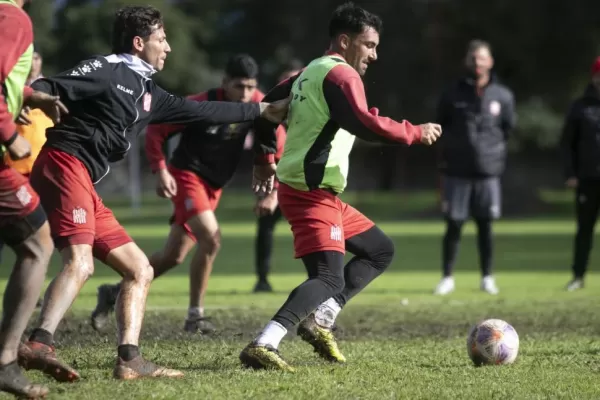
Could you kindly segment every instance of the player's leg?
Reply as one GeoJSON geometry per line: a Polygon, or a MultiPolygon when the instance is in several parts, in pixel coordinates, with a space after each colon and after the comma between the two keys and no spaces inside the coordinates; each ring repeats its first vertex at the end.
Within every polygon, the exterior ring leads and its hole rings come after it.
{"type": "MultiPolygon", "coordinates": [[[[170,230],[169,235],[164,247],[160,250],[152,254],[150,258],[150,263],[154,271],[154,280],[169,270],[182,263],[189,252],[195,246],[195,240],[186,228],[176,224],[172,224],[170,230]]],[[[91,319],[92,327],[99,331],[103,330],[108,324],[110,313],[114,308],[120,288],[121,282],[114,284],[106,284],[98,287],[97,305],[91,315],[91,319]]]]}
{"type": "Polygon", "coordinates": [[[153,278],[153,270],[144,252],[134,243],[129,238],[122,227],[117,226],[117,222],[106,213],[102,221],[103,227],[99,229],[99,236],[94,249],[95,254],[123,277],[115,309],[117,322],[118,336],[118,356],[113,374],[114,378],[127,380],[145,377],[179,377],[184,376],[182,372],[159,366],[143,358],[140,353],[139,346],[139,337],[145,312],[146,300],[149,288],[153,278]]]}
{"type": "Polygon", "coordinates": [[[271,267],[272,252],[275,226],[281,217],[281,211],[278,206],[272,214],[259,217],[257,223],[257,234],[255,240],[255,266],[257,278],[257,282],[254,288],[254,292],[272,292],[273,289],[268,281],[268,277],[271,267]]]}
{"type": "Polygon", "coordinates": [[[472,214],[475,220],[477,227],[477,242],[480,261],[480,268],[482,277],[480,286],[481,290],[493,295],[497,294],[499,291],[492,273],[493,261],[493,241],[492,222],[501,217],[501,185],[499,177],[491,177],[474,180],[472,200],[472,214]]]}
{"type": "Polygon", "coordinates": [[[71,155],[51,149],[42,150],[35,163],[31,177],[31,184],[40,195],[42,204],[47,213],[52,236],[62,258],[63,267],[60,273],[54,278],[46,291],[40,316],[28,340],[19,348],[19,362],[27,369],[38,369],[60,381],[73,381],[79,379],[79,374],[70,367],[57,359],[53,343],[53,337],[57,327],[84,284],[94,272],[92,249],[96,225],[95,218],[94,189],[88,173],[82,163],[71,155]]]}
{"type": "Polygon", "coordinates": [[[443,295],[451,293],[455,288],[455,284],[453,274],[453,269],[458,255],[462,229],[464,222],[468,217],[472,186],[471,181],[463,178],[443,176],[443,189],[442,210],[444,214],[446,228],[442,243],[442,278],[434,290],[434,294],[443,295]]]}
{"type": "Polygon", "coordinates": [[[587,270],[590,252],[593,244],[594,231],[600,206],[600,181],[594,180],[581,180],[576,190],[576,207],[577,229],[574,241],[574,249],[572,269],[573,274],[573,278],[568,284],[566,288],[569,292],[580,289],[584,287],[584,280],[587,270]]]}
{"type": "Polygon", "coordinates": [[[309,278],[292,291],[286,301],[258,336],[240,353],[240,359],[245,366],[256,368],[274,368],[288,371],[293,370],[282,358],[277,351],[278,345],[289,329],[297,325],[309,315],[318,305],[340,293],[344,287],[344,235],[342,217],[341,202],[332,194],[322,190],[307,192],[298,191],[281,184],[278,192],[281,211],[291,225],[294,236],[295,258],[302,258],[309,278]]]}
{"type": "Polygon", "coordinates": [[[2,313],[2,321],[0,325],[0,390],[19,396],[34,398],[45,396],[49,391],[45,386],[33,384],[24,376],[18,364],[18,350],[22,335],[32,314],[46,275],[47,267],[53,248],[50,232],[44,211],[35,192],[24,181],[17,190],[11,190],[11,185],[20,179],[15,170],[5,168],[0,174],[0,201],[3,205],[0,209],[0,240],[15,251],[16,260],[4,291],[2,313]]]}
{"type": "Polygon", "coordinates": [[[394,251],[394,245],[391,239],[380,230],[374,223],[353,207],[343,204],[342,210],[346,250],[356,255],[344,266],[344,288],[338,295],[328,299],[319,305],[313,313],[299,324],[298,333],[304,340],[311,344],[320,356],[330,361],[337,362],[344,362],[345,358],[339,349],[332,331],[337,316],[347,302],[361,291],[371,282],[387,269],[393,259],[394,251]]]}
{"type": "Polygon", "coordinates": [[[192,333],[196,332],[207,333],[211,333],[215,331],[215,327],[209,320],[205,318],[204,308],[205,304],[204,300],[208,287],[209,278],[212,272],[214,261],[219,251],[220,247],[221,239],[219,227],[215,214],[212,210],[205,210],[191,217],[187,220],[187,224],[193,233],[197,243],[196,249],[192,258],[190,265],[190,279],[189,283],[190,293],[188,312],[184,326],[184,330],[192,333]]]}

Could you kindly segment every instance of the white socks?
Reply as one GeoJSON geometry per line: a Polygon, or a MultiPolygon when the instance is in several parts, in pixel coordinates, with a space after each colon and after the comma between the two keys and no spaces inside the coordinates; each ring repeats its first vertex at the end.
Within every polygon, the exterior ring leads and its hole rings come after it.
{"type": "Polygon", "coordinates": [[[318,325],[327,328],[331,329],[334,323],[337,316],[341,310],[342,307],[332,298],[330,298],[317,307],[315,311],[315,319],[318,325]]]}
{"type": "Polygon", "coordinates": [[[277,350],[279,344],[287,332],[286,328],[285,328],[279,323],[275,321],[271,320],[262,331],[255,340],[255,344],[261,346],[270,345],[277,350]]]}
{"type": "Polygon", "coordinates": [[[189,307],[188,310],[188,314],[187,319],[190,320],[195,320],[204,317],[204,308],[202,307],[189,307]]]}

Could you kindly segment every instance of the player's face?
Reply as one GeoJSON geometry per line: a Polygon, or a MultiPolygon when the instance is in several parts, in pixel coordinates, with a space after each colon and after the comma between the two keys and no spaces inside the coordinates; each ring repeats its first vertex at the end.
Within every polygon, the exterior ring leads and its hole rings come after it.
{"type": "Polygon", "coordinates": [[[344,43],[344,39],[342,39],[342,48],[346,47],[345,50],[345,56],[346,60],[360,75],[364,75],[370,63],[377,60],[377,53],[376,49],[379,43],[379,33],[371,27],[367,27],[361,34],[351,37],[347,37],[347,44],[344,43]]]}
{"type": "Polygon", "coordinates": [[[230,101],[237,102],[242,102],[246,103],[250,102],[255,92],[257,87],[257,83],[256,79],[244,78],[225,78],[223,84],[223,89],[224,89],[226,98],[230,101]]]}
{"type": "Polygon", "coordinates": [[[171,49],[166,39],[166,34],[163,28],[155,29],[151,35],[142,43],[140,52],[138,56],[149,64],[158,71],[161,71],[164,67],[164,63],[167,56],[171,49]]]}
{"type": "Polygon", "coordinates": [[[465,64],[468,70],[477,78],[488,75],[493,66],[493,59],[489,50],[487,47],[481,47],[468,53],[466,59],[465,64]]]}
{"type": "Polygon", "coordinates": [[[42,59],[39,53],[35,52],[33,54],[32,62],[32,66],[30,74],[31,77],[34,78],[38,77],[41,73],[42,63],[42,59]]]}

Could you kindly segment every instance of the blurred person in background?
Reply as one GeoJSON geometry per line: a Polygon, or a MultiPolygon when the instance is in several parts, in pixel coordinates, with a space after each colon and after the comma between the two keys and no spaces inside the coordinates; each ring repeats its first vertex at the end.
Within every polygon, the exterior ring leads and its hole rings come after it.
{"type": "MultiPolygon", "coordinates": [[[[272,192],[266,195],[261,195],[257,196],[257,202],[255,208],[255,212],[258,216],[257,225],[257,234],[255,240],[255,269],[257,277],[257,281],[254,288],[254,292],[273,292],[272,286],[268,280],[268,276],[271,270],[272,252],[273,247],[275,226],[282,216],[278,203],[277,196],[277,190],[275,187],[272,192]]],[[[302,70],[303,66],[302,61],[293,58],[286,66],[278,78],[279,83],[296,75],[302,70]]],[[[283,130],[278,136],[278,155],[282,154],[285,140],[285,130],[286,124],[285,123],[279,128],[283,130]]],[[[278,156],[275,162],[279,161],[278,156]]]]}
{"type": "MultiPolygon", "coordinates": [[[[12,159],[8,153],[4,153],[4,163],[10,166],[18,172],[28,178],[31,172],[32,166],[46,139],[45,132],[47,128],[53,126],[52,120],[40,109],[31,109],[24,107],[17,121],[16,129],[17,133],[23,137],[29,142],[31,149],[30,156],[20,159],[12,159]]],[[[34,51],[32,59],[32,67],[26,82],[27,86],[43,76],[41,72],[42,64],[42,58],[40,52],[34,51]]],[[[0,260],[2,251],[4,247],[4,243],[0,240],[0,260]]],[[[41,301],[38,301],[37,307],[41,306],[41,301]]]]}
{"type": "Polygon", "coordinates": [[[17,132],[16,122],[25,106],[33,109],[42,108],[54,121],[59,121],[61,113],[68,112],[57,97],[34,91],[27,84],[33,61],[33,29],[31,19],[22,9],[26,0],[0,0],[0,192],[0,240],[14,251],[16,259],[4,289],[0,330],[0,390],[21,397],[33,399],[45,397],[49,391],[45,385],[32,384],[22,371],[18,362],[18,351],[21,339],[33,312],[44,282],[53,247],[48,220],[37,193],[31,186],[28,179],[7,163],[29,157],[32,151],[30,143],[17,132]]]}
{"type": "MultiPolygon", "coordinates": [[[[184,261],[190,251],[196,248],[190,267],[190,297],[188,311],[183,330],[192,333],[212,333],[215,329],[213,323],[205,317],[204,301],[214,261],[219,251],[221,239],[219,226],[215,213],[224,188],[233,177],[242,157],[247,136],[254,124],[250,121],[236,124],[214,124],[202,122],[186,124],[164,124],[150,125],[146,134],[146,152],[152,170],[157,176],[157,192],[159,196],[172,199],[174,208],[170,232],[163,249],[153,254],[150,259],[155,279],[184,261]],[[165,141],[171,136],[180,133],[181,138],[168,165],[162,149],[165,141]]],[[[230,58],[225,68],[225,74],[221,87],[187,97],[196,101],[222,101],[248,103],[261,101],[264,96],[257,88],[259,69],[255,60],[247,54],[237,54],[230,58]]],[[[92,315],[92,326],[99,331],[107,325],[109,312],[114,308],[121,283],[110,285],[103,285],[98,288],[98,304],[92,315]]],[[[278,137],[283,128],[277,130],[278,137]]]]}
{"type": "Polygon", "coordinates": [[[473,217],[477,226],[477,240],[482,278],[480,289],[495,296],[499,291],[492,273],[493,251],[492,221],[501,216],[501,187],[500,176],[504,172],[507,153],[507,139],[516,122],[513,93],[499,82],[492,70],[494,63],[489,43],[481,40],[472,40],[468,45],[465,63],[467,73],[444,92],[438,106],[437,122],[442,125],[444,134],[441,138],[442,208],[446,222],[446,231],[443,238],[442,257],[443,277],[435,289],[434,294],[445,295],[455,290],[453,269],[458,253],[462,228],[469,216],[473,217]]]}
{"type": "Polygon", "coordinates": [[[575,189],[575,207],[577,222],[577,230],[574,241],[574,251],[572,267],[573,279],[566,285],[566,290],[572,291],[584,288],[584,278],[587,271],[589,257],[593,242],[594,230],[600,207],[600,56],[594,62],[591,69],[591,81],[584,90],[583,94],[572,103],[565,120],[561,141],[561,146],[563,153],[567,188],[575,189]]]}

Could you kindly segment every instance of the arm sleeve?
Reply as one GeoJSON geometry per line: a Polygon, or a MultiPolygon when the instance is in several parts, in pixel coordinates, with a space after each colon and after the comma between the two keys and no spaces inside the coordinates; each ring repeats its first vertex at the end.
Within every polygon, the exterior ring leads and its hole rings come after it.
{"type": "MultiPolygon", "coordinates": [[[[14,122],[16,116],[9,111],[6,99],[5,83],[8,76],[21,56],[30,45],[33,38],[31,23],[28,19],[27,15],[21,10],[14,6],[5,4],[0,7],[0,86],[0,122],[0,143],[4,143],[12,140],[16,134],[16,126],[14,122]]],[[[26,94],[28,90],[24,88],[23,93],[26,94]]],[[[14,110],[17,114],[20,110],[14,110]]]]}
{"type": "MultiPolygon", "coordinates": [[[[271,122],[263,118],[258,118],[254,124],[255,139],[254,144],[255,160],[255,164],[261,164],[274,163],[275,159],[274,154],[277,153],[278,135],[277,131],[279,125],[271,122]]],[[[289,96],[293,84],[301,72],[281,82],[268,92],[262,101],[267,102],[272,102],[285,99],[289,96]]]]}
{"type": "Polygon", "coordinates": [[[576,177],[577,173],[576,169],[577,151],[577,142],[579,134],[579,129],[578,107],[576,102],[571,107],[565,119],[562,131],[561,140],[561,149],[563,157],[564,167],[565,178],[576,177]]]}
{"type": "Polygon", "coordinates": [[[166,168],[166,160],[163,151],[163,144],[172,134],[182,130],[184,127],[183,125],[161,124],[155,124],[153,125],[149,125],[146,134],[145,147],[146,155],[153,173],[166,168]]]}
{"type": "Polygon", "coordinates": [[[156,85],[154,86],[153,96],[156,96],[152,113],[152,123],[176,123],[183,124],[201,122],[212,124],[226,124],[250,121],[254,120],[260,116],[260,107],[258,103],[243,103],[219,101],[197,101],[187,98],[173,95],[156,85]]]}
{"type": "Polygon", "coordinates": [[[31,86],[34,90],[44,92],[48,94],[60,97],[61,101],[68,103],[83,100],[97,95],[105,91],[109,86],[111,68],[107,60],[103,57],[98,57],[93,59],[85,60],[70,70],[64,71],[53,77],[44,77],[33,82],[31,86]]]}
{"type": "Polygon", "coordinates": [[[516,125],[517,117],[515,107],[514,95],[509,91],[507,97],[505,106],[503,107],[502,116],[502,129],[504,133],[505,138],[508,138],[511,132],[516,125]]]}
{"type": "Polygon", "coordinates": [[[378,115],[378,110],[374,108],[368,109],[362,80],[355,70],[342,64],[331,69],[323,83],[324,96],[329,108],[332,119],[337,122],[342,129],[346,130],[360,138],[367,141],[410,145],[420,140],[422,133],[421,128],[405,120],[398,122],[392,119],[378,115]]]}
{"type": "MultiPolygon", "coordinates": [[[[150,164],[152,172],[154,173],[162,169],[166,168],[166,160],[163,151],[163,144],[170,136],[185,129],[185,125],[181,124],[150,124],[147,129],[145,147],[147,158],[150,164]]],[[[200,94],[188,97],[188,99],[196,101],[207,101],[207,93],[205,92],[200,94]]]]}

